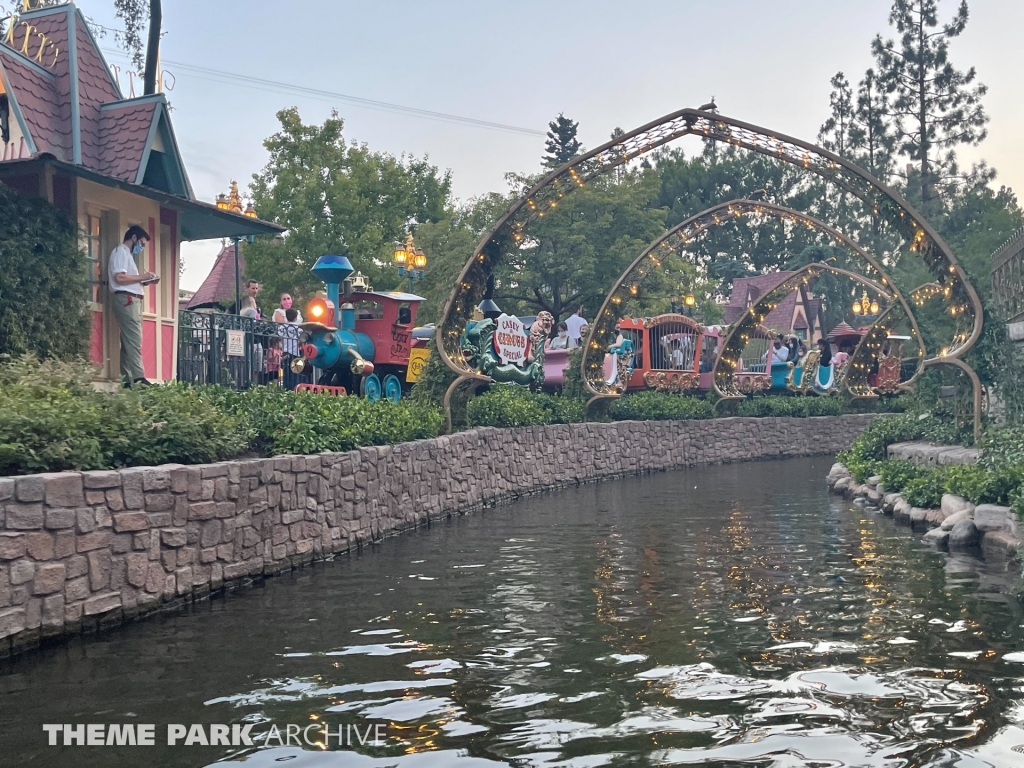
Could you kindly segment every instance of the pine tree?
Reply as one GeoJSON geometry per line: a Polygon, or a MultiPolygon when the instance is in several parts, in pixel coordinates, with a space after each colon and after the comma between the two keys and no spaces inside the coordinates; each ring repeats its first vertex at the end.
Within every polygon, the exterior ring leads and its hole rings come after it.
{"type": "Polygon", "coordinates": [[[985,138],[988,118],[981,103],[987,87],[976,82],[976,72],[973,67],[965,72],[957,70],[948,59],[949,43],[964,31],[969,16],[967,0],[962,0],[953,18],[947,24],[940,24],[938,17],[938,0],[894,0],[888,20],[899,34],[899,41],[883,40],[879,34],[871,46],[878,66],[878,76],[888,92],[893,95],[892,112],[899,151],[913,161],[916,166],[913,182],[925,213],[931,215],[937,212],[941,183],[955,173],[955,149],[962,144],[977,145],[985,138]]]}
{"type": "Polygon", "coordinates": [[[550,122],[545,145],[546,154],[542,158],[543,164],[551,169],[563,165],[582,152],[582,146],[577,139],[578,122],[573,121],[560,113],[556,119],[550,122]]]}
{"type": "Polygon", "coordinates": [[[831,78],[832,91],[830,97],[831,114],[819,131],[818,139],[821,146],[845,158],[850,159],[851,137],[851,131],[853,127],[854,111],[852,89],[843,72],[839,72],[831,78]]]}
{"type": "Polygon", "coordinates": [[[895,145],[895,138],[891,118],[891,107],[885,89],[881,86],[873,69],[868,69],[858,86],[850,134],[850,141],[859,164],[885,184],[892,172],[893,156],[895,145]]]}

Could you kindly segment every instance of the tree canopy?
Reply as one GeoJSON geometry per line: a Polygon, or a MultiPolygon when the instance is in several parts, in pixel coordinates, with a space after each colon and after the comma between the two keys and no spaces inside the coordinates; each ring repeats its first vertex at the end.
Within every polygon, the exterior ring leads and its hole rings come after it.
{"type": "Polygon", "coordinates": [[[261,281],[271,296],[287,291],[307,297],[323,286],[309,271],[317,259],[325,253],[348,253],[356,269],[364,273],[375,288],[392,289],[402,282],[390,262],[395,244],[404,239],[406,230],[427,222],[438,222],[446,218],[450,201],[450,172],[442,173],[426,159],[371,151],[367,145],[344,140],[342,119],[335,113],[321,125],[304,124],[294,107],[277,113],[282,128],[263,143],[271,155],[267,164],[249,186],[258,215],[288,228],[284,238],[259,240],[245,250],[249,276],[261,281]]]}

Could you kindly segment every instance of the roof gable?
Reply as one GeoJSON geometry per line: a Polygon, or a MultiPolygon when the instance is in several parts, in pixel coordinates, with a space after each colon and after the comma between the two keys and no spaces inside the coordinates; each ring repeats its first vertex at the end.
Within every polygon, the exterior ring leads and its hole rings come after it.
{"type": "MultiPolygon", "coordinates": [[[[163,94],[125,100],[79,10],[71,3],[23,12],[6,45],[0,44],[0,77],[4,78],[12,113],[24,135],[29,156],[46,153],[128,183],[143,184],[190,200],[194,198],[176,141],[163,94]]],[[[25,157],[23,151],[10,151],[0,145],[0,161],[25,157]]]]}

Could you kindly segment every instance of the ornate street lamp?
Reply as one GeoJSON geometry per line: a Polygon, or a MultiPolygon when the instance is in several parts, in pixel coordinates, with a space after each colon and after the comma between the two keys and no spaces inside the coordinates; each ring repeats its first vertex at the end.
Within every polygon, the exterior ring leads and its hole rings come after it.
{"type": "Polygon", "coordinates": [[[409,292],[412,293],[415,282],[424,278],[427,265],[427,258],[423,251],[416,247],[411,232],[407,234],[405,244],[399,243],[394,251],[393,260],[400,277],[406,277],[409,281],[409,292]]]}
{"type": "Polygon", "coordinates": [[[879,314],[880,308],[877,299],[870,299],[865,289],[860,299],[855,299],[852,305],[851,310],[855,316],[874,316],[879,314]]]}
{"type": "MultiPolygon", "coordinates": [[[[257,212],[250,201],[244,209],[238,187],[237,181],[231,179],[228,194],[219,194],[216,198],[216,207],[221,210],[243,215],[249,218],[258,218],[257,212]]],[[[240,312],[240,236],[233,236],[234,251],[235,285],[235,313],[240,312]]],[[[248,243],[253,244],[254,238],[250,235],[246,238],[248,243]]]]}

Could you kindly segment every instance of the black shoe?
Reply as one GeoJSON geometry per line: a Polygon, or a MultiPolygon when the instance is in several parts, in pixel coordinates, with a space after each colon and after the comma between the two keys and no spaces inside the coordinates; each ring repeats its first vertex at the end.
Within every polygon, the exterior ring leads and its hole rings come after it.
{"type": "Polygon", "coordinates": [[[152,382],[151,382],[144,378],[135,379],[132,386],[140,386],[145,387],[152,386],[152,382]]]}

